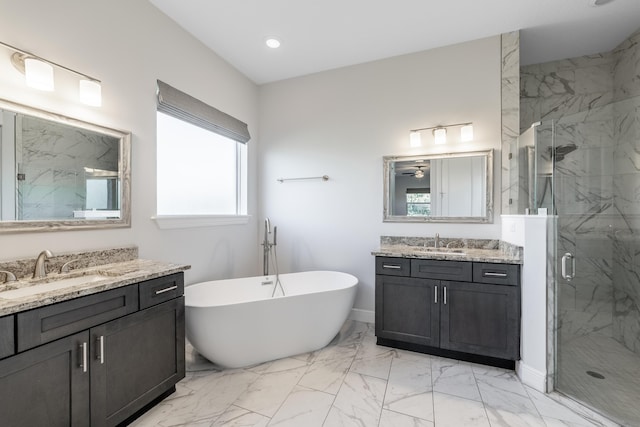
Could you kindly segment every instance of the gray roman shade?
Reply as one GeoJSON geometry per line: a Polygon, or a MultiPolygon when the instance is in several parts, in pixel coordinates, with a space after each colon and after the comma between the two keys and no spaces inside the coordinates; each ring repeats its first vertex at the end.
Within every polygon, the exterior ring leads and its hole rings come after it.
{"type": "Polygon", "coordinates": [[[250,140],[250,136],[247,124],[189,95],[157,79],[158,92],[157,90],[158,105],[157,110],[176,118],[216,133],[242,143],[246,143],[250,140]]]}

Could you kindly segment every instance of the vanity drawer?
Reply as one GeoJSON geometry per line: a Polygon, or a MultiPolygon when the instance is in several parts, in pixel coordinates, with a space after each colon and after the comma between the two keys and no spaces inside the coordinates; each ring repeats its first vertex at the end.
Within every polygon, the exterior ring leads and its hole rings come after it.
{"type": "Polygon", "coordinates": [[[10,316],[0,317],[0,359],[14,354],[15,352],[14,324],[14,319],[13,315],[10,316]]]}
{"type": "Polygon", "coordinates": [[[139,283],[140,303],[140,310],[178,297],[184,294],[184,273],[176,273],[171,275],[150,280],[139,283]]]}
{"type": "Polygon", "coordinates": [[[462,281],[467,282],[471,281],[472,275],[472,262],[458,261],[448,261],[416,259],[411,259],[411,277],[426,278],[439,280],[458,281],[462,281]]]}
{"type": "Polygon", "coordinates": [[[17,343],[19,352],[89,328],[126,315],[138,311],[138,285],[129,285],[123,287],[66,301],[24,312],[18,313],[16,317],[17,327],[17,343]]]}
{"type": "Polygon", "coordinates": [[[520,270],[519,265],[511,264],[487,263],[474,263],[473,270],[473,282],[517,286],[520,284],[520,270]]]}
{"type": "Polygon", "coordinates": [[[410,277],[410,267],[411,269],[410,259],[403,258],[389,257],[376,257],[376,274],[379,275],[402,276],[410,277]]]}

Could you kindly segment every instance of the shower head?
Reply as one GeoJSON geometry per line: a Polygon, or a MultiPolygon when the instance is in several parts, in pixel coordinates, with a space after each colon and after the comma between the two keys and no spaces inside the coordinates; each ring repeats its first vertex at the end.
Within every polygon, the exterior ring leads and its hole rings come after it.
{"type": "Polygon", "coordinates": [[[578,148],[575,144],[572,143],[564,145],[556,146],[554,150],[552,147],[547,147],[553,159],[554,157],[556,162],[562,161],[566,155],[574,151],[578,148]]]}

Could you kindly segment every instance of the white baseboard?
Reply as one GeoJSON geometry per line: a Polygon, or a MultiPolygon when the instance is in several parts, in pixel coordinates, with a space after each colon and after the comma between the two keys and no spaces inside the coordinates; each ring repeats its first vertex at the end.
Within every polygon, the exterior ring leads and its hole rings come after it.
{"type": "Polygon", "coordinates": [[[351,313],[348,319],[352,320],[369,323],[375,323],[375,312],[370,310],[355,309],[355,308],[351,310],[351,313]]]}
{"type": "Polygon", "coordinates": [[[531,367],[521,362],[516,362],[516,371],[518,376],[523,384],[527,385],[545,394],[547,390],[546,377],[545,373],[531,367]]]}

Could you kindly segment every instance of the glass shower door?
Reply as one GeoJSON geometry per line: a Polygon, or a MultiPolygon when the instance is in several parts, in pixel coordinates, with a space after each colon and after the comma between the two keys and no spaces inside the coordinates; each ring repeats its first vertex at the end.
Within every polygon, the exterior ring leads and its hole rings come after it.
{"type": "Polygon", "coordinates": [[[640,168],[631,167],[630,154],[637,150],[638,132],[637,120],[631,120],[635,128],[624,121],[637,112],[634,102],[624,101],[559,119],[555,122],[549,141],[553,167],[553,204],[557,214],[555,236],[556,318],[554,387],[558,391],[626,425],[640,425],[640,310],[640,273],[638,233],[638,191],[640,187],[640,168]]]}

